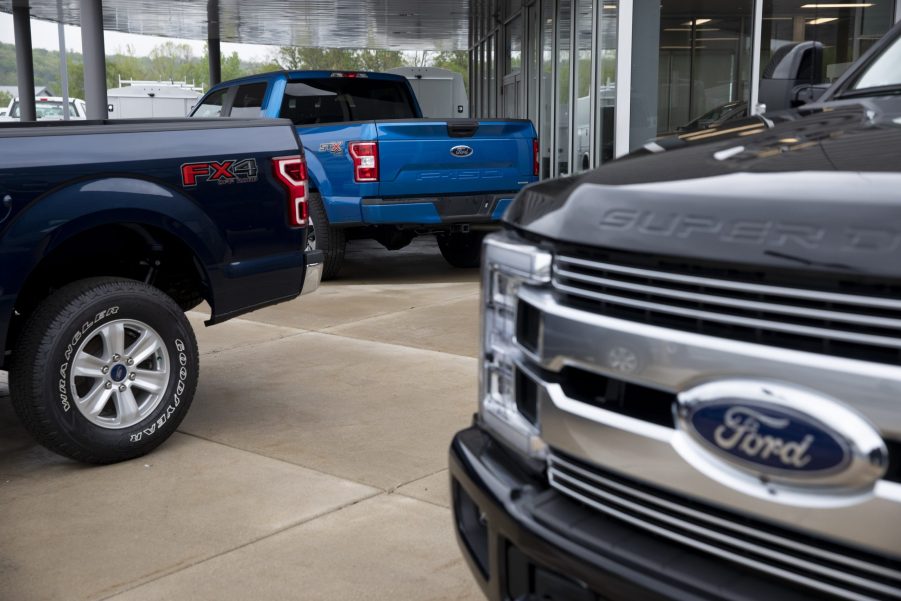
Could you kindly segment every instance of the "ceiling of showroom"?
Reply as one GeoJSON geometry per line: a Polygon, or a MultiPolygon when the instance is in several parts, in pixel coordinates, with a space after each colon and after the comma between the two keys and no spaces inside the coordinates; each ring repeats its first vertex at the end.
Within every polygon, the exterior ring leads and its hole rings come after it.
{"type": "MultiPolygon", "coordinates": [[[[218,8],[220,39],[227,42],[326,47],[459,50],[468,48],[469,0],[256,0],[251,2],[231,0],[104,0],[104,29],[130,33],[196,39],[207,39],[208,7],[218,8]]],[[[31,12],[34,18],[57,21],[60,9],[63,23],[79,25],[79,0],[30,0],[31,12]]],[[[0,0],[0,12],[12,12],[12,0],[0,0]]]]}

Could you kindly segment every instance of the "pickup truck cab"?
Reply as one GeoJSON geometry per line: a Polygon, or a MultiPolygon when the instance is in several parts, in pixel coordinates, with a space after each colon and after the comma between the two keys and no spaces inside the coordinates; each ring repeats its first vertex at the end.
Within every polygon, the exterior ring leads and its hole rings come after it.
{"type": "Polygon", "coordinates": [[[303,250],[306,221],[305,164],[293,126],[286,120],[145,120],[0,124],[0,369],[8,370],[11,400],[24,426],[45,446],[63,455],[90,463],[108,463],[136,457],[153,449],[173,433],[190,406],[198,378],[198,346],[184,312],[206,300],[212,312],[208,325],[315,290],[322,270],[321,252],[303,250]]]}
{"type": "Polygon", "coordinates": [[[901,599],[901,155],[901,24],[862,57],[817,104],[806,107],[791,119],[613,162],[580,176],[535,184],[522,192],[504,217],[504,230],[485,239],[480,410],[473,426],[456,434],[449,455],[457,539],[476,579],[491,599],[600,600],[670,599],[719,600],[901,599]]]}
{"type": "Polygon", "coordinates": [[[284,71],[243,78],[215,86],[199,102],[191,116],[286,118],[293,122],[305,148],[310,178],[310,217],[312,226],[307,245],[325,252],[325,278],[338,274],[347,238],[373,237],[390,250],[405,247],[416,235],[437,234],[440,251],[453,266],[472,267],[479,265],[481,238],[495,226],[518,189],[537,180],[535,129],[528,120],[484,120],[424,119],[407,79],[399,75],[360,72],[284,71]]]}
{"type": "MultiPolygon", "coordinates": [[[[36,116],[38,121],[51,121],[64,120],[64,99],[60,97],[40,97],[35,99],[36,116]]],[[[68,115],[70,120],[86,120],[86,106],[83,100],[76,98],[69,99],[68,115]]],[[[10,103],[0,121],[18,121],[20,117],[19,98],[14,98],[10,103]]]]}

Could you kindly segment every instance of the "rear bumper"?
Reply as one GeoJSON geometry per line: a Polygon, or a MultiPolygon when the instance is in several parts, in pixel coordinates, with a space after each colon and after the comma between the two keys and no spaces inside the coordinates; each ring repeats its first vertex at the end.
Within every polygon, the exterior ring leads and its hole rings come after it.
{"type": "Polygon", "coordinates": [[[694,600],[809,600],[811,593],[790,588],[779,582],[655,536],[590,509],[550,488],[544,475],[529,472],[481,428],[475,426],[458,433],[451,444],[449,461],[454,523],[457,541],[475,578],[491,601],[532,598],[553,601],[650,600],[667,599],[694,600]]]}
{"type": "Polygon", "coordinates": [[[305,273],[301,292],[301,296],[309,294],[317,290],[320,286],[324,265],[324,253],[320,250],[304,252],[305,266],[305,273]]]}
{"type": "Polygon", "coordinates": [[[266,257],[258,260],[237,262],[229,265],[224,271],[226,277],[220,279],[218,284],[214,285],[215,301],[211,318],[205,325],[213,325],[258,309],[291,300],[302,294],[307,294],[318,289],[321,278],[324,258],[322,251],[295,251],[288,253],[266,257]]]}
{"type": "Polygon", "coordinates": [[[361,207],[363,222],[367,224],[435,224],[488,223],[499,221],[504,212],[518,192],[511,191],[500,193],[427,197],[378,198],[363,198],[361,207]]]}

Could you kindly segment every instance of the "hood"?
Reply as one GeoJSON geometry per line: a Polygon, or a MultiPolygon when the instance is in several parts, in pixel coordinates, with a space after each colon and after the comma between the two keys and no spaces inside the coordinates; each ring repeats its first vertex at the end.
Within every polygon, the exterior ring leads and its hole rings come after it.
{"type": "Polygon", "coordinates": [[[505,215],[505,221],[515,229],[557,241],[614,250],[779,267],[851,272],[884,277],[897,277],[901,238],[901,119],[891,113],[858,104],[820,111],[755,133],[645,156],[624,159],[579,176],[539,183],[523,190],[505,215]]]}

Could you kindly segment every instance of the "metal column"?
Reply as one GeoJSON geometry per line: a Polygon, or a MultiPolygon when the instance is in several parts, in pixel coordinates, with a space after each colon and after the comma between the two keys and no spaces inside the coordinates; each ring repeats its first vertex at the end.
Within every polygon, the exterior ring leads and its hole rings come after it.
{"type": "Polygon", "coordinates": [[[208,53],[210,84],[212,86],[221,82],[221,58],[220,39],[219,16],[219,7],[218,0],[208,0],[208,53]]]}
{"type": "Polygon", "coordinates": [[[749,106],[751,115],[756,115],[764,112],[765,107],[760,104],[759,99],[759,95],[761,71],[760,59],[761,55],[762,39],[763,0],[754,0],[753,25],[753,34],[751,51],[750,96],[749,106]]]}
{"type": "Polygon", "coordinates": [[[13,8],[14,32],[19,102],[19,113],[21,121],[36,121],[35,94],[31,32],[30,27],[30,12],[28,0],[13,0],[13,8]]]}
{"type": "Polygon", "coordinates": [[[57,0],[58,22],[59,53],[60,67],[60,74],[61,88],[60,95],[63,100],[63,120],[70,120],[70,103],[68,91],[68,80],[67,53],[62,8],[62,0],[57,0]]]}
{"type": "Polygon", "coordinates": [[[87,119],[108,119],[108,100],[107,96],[105,54],[102,7],[101,0],[81,0],[81,26],[84,67],[84,83],[87,119]]]}

